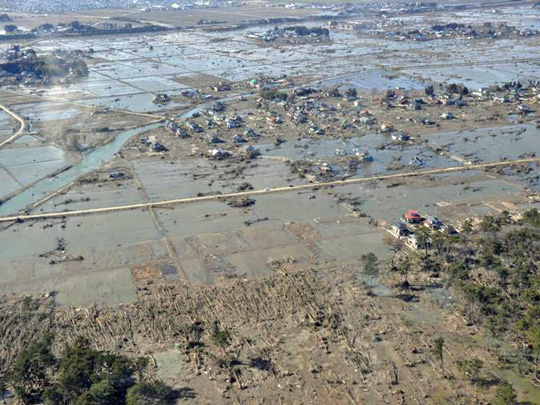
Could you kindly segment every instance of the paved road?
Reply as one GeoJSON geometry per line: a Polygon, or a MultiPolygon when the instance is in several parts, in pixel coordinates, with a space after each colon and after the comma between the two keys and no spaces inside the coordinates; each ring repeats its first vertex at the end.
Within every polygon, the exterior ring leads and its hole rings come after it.
{"type": "Polygon", "coordinates": [[[71,216],[78,216],[102,213],[109,213],[137,209],[157,208],[157,207],[209,201],[217,201],[229,198],[260,195],[260,194],[281,193],[331,186],[339,186],[391,179],[430,175],[462,171],[515,164],[536,163],[540,163],[540,158],[511,160],[452,167],[386,175],[368,177],[364,178],[342,180],[314,183],[289,187],[283,187],[225,194],[196,197],[140,203],[128,205],[106,207],[82,210],[23,215],[4,217],[0,217],[0,223],[25,220],[55,218],[59,218],[71,216]]]}
{"type": "Polygon", "coordinates": [[[15,119],[19,122],[20,126],[17,132],[9,138],[6,140],[2,142],[0,142],[0,149],[4,147],[6,145],[14,141],[25,131],[26,127],[26,123],[23,118],[14,112],[10,110],[6,107],[0,104],[0,109],[15,119]]]}

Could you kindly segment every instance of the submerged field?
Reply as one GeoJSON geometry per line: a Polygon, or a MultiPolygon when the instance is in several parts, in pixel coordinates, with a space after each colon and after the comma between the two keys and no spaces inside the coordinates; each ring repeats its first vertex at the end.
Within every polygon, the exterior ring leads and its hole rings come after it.
{"type": "MultiPolygon", "coordinates": [[[[1,104],[14,114],[0,113],[0,288],[3,323],[0,368],[5,369],[32,337],[51,327],[60,340],[72,342],[79,333],[88,337],[94,346],[131,355],[152,356],[154,375],[177,388],[189,388],[185,399],[200,403],[262,403],[256,398],[285,403],[471,403],[491,400],[504,379],[514,384],[520,401],[539,402],[536,377],[519,375],[521,361],[530,361],[532,351],[506,337],[487,334],[484,324],[464,318],[463,292],[448,274],[447,256],[416,250],[391,227],[409,210],[417,210],[425,219],[435,215],[448,229],[458,228],[464,256],[481,246],[481,238],[496,231],[479,229],[484,217],[513,218],[509,226],[520,226],[523,213],[540,206],[538,98],[539,37],[535,35],[473,39],[453,35],[428,41],[406,40],[351,26],[372,23],[372,16],[358,14],[330,26],[327,21],[301,22],[311,27],[330,28],[329,40],[307,39],[294,43],[266,41],[258,38],[274,25],[219,31],[201,28],[135,35],[42,38],[27,45],[42,54],[58,49],[87,51],[88,76],[69,83],[5,85],[1,90],[1,104]],[[463,369],[473,357],[482,359],[482,386],[463,369]],[[227,346],[215,344],[215,325],[232,335],[227,346]],[[437,259],[444,271],[423,271],[425,257],[437,259]],[[437,337],[445,339],[444,363],[433,354],[437,337]],[[397,271],[396,262],[414,257],[412,268],[397,271]],[[376,256],[377,272],[365,271],[371,254],[376,256]]],[[[163,12],[95,11],[79,14],[83,22],[123,16],[182,27],[194,25],[202,18],[230,23],[270,17],[309,17],[317,10],[252,6],[163,12]]],[[[525,30],[537,27],[537,10],[523,5],[513,8],[473,9],[445,14],[390,14],[376,27],[390,33],[457,21],[467,25],[482,21],[513,24],[525,30]]],[[[493,273],[477,275],[472,268],[469,281],[494,280],[493,273]]],[[[26,16],[19,21],[32,25],[36,17],[26,16]]],[[[0,48],[6,52],[13,44],[2,42],[0,48]]]]}

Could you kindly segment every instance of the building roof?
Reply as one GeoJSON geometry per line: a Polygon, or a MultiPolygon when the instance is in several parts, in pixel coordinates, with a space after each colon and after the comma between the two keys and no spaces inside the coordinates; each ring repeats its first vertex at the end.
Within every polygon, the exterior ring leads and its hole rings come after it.
{"type": "Polygon", "coordinates": [[[405,215],[406,218],[419,218],[421,217],[419,213],[415,210],[409,210],[405,215]]]}

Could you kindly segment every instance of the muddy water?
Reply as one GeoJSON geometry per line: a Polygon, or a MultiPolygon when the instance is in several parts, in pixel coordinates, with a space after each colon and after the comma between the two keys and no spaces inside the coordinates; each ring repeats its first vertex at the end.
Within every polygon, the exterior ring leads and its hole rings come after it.
{"type": "Polygon", "coordinates": [[[33,103],[18,105],[13,109],[21,115],[32,121],[42,121],[47,122],[71,119],[81,114],[81,111],[74,108],[66,108],[62,103],[41,102],[37,103],[33,103]]]}
{"type": "Polygon", "coordinates": [[[363,72],[352,75],[344,79],[337,79],[323,80],[322,88],[329,88],[337,86],[341,88],[347,88],[349,87],[367,90],[382,90],[396,88],[412,89],[417,90],[424,89],[425,84],[418,80],[411,79],[403,75],[390,74],[389,71],[381,70],[379,71],[363,72]]]}
{"type": "Polygon", "coordinates": [[[0,111],[0,141],[2,141],[7,139],[13,134],[15,126],[14,125],[10,120],[10,118],[7,114],[2,111],[0,111]]]}
{"type": "Polygon", "coordinates": [[[520,124],[502,127],[486,128],[464,131],[440,132],[431,136],[428,142],[434,146],[445,149],[456,155],[460,156],[472,161],[487,162],[508,159],[517,159],[532,153],[537,153],[540,148],[540,130],[533,124],[520,124]]]}
{"type": "Polygon", "coordinates": [[[307,138],[297,141],[290,141],[278,146],[270,145],[260,145],[259,148],[263,156],[281,157],[293,160],[304,160],[323,161],[338,157],[338,152],[351,156],[358,152],[368,152],[374,160],[359,165],[355,178],[390,173],[394,168],[409,167],[416,167],[409,164],[415,157],[421,160],[421,166],[436,168],[455,166],[456,162],[425,149],[418,145],[405,143],[401,144],[392,142],[389,136],[378,134],[372,134],[348,139],[316,140],[307,138]]]}
{"type": "MultiPolygon", "coordinates": [[[[85,100],[81,101],[82,103],[97,107],[95,106],[117,109],[121,109],[144,113],[163,111],[174,108],[183,108],[188,106],[183,103],[178,103],[172,102],[165,104],[155,104],[153,101],[153,94],[147,93],[140,93],[142,94],[137,94],[121,96],[115,96],[100,98],[85,100]]],[[[169,95],[173,95],[170,92],[169,95]]]]}
{"type": "Polygon", "coordinates": [[[9,200],[0,205],[0,216],[7,216],[16,214],[30,205],[42,199],[48,195],[66,186],[81,176],[99,168],[105,162],[113,158],[113,157],[131,137],[157,127],[162,124],[150,124],[139,128],[123,132],[119,135],[111,142],[83,156],[81,160],[70,168],[54,177],[45,179],[9,200]]]}

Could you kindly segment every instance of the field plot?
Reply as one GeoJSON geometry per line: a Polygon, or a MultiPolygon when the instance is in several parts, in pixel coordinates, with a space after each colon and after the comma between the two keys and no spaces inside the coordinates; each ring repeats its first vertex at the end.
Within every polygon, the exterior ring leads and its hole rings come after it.
{"type": "MultiPolygon", "coordinates": [[[[12,14],[13,22],[16,25],[28,31],[38,27],[46,23],[57,25],[60,24],[68,24],[74,21],[78,21],[83,24],[89,24],[98,27],[102,26],[103,22],[111,23],[117,23],[119,26],[126,23],[119,20],[111,19],[107,17],[96,14],[97,15],[90,15],[70,13],[58,14],[47,14],[43,15],[37,14],[24,14],[12,14]]],[[[122,13],[114,12],[114,13],[119,15],[122,13]]]]}
{"type": "Polygon", "coordinates": [[[239,177],[234,172],[221,174],[216,173],[214,165],[206,162],[187,161],[172,165],[153,160],[142,160],[135,163],[135,170],[150,200],[162,200],[187,197],[193,197],[199,194],[218,193],[226,194],[237,191],[242,185],[248,183],[250,188],[259,189],[283,186],[285,181],[290,185],[305,183],[299,180],[297,176],[290,173],[290,169],[284,162],[277,160],[266,160],[262,159],[255,164],[247,167],[239,177]]]}
{"type": "Polygon", "coordinates": [[[277,8],[269,8],[262,6],[248,6],[246,7],[234,7],[222,9],[189,10],[185,10],[158,12],[146,12],[130,14],[128,18],[134,21],[148,21],[161,23],[176,27],[195,26],[202,20],[214,21],[218,24],[236,24],[243,22],[268,18],[290,17],[301,18],[314,15],[320,12],[313,10],[285,10],[277,8]]]}
{"type": "Polygon", "coordinates": [[[56,291],[66,304],[79,305],[88,303],[94,300],[114,305],[133,298],[130,287],[131,274],[126,277],[125,266],[156,260],[163,255],[164,247],[158,241],[157,232],[148,214],[133,212],[112,218],[94,217],[84,221],[54,221],[48,224],[38,225],[39,233],[32,225],[2,233],[3,259],[3,283],[0,288],[5,292],[11,289],[26,293],[42,293],[56,291]],[[124,237],[129,231],[123,227],[122,231],[117,226],[126,221],[133,223],[131,237],[124,237]],[[83,289],[84,293],[77,296],[72,292],[75,285],[83,289]],[[16,244],[19,237],[28,243],[23,246],[16,244]],[[102,287],[110,284],[110,292],[105,292],[102,287]],[[82,285],[78,280],[82,276],[82,285]]]}
{"type": "Polygon", "coordinates": [[[74,162],[74,159],[60,149],[52,146],[42,146],[29,148],[21,147],[17,147],[0,151],[0,162],[5,171],[9,172],[18,183],[26,186],[45,177],[50,174],[74,162]]]}
{"type": "Polygon", "coordinates": [[[0,170],[0,197],[6,196],[11,193],[19,189],[23,185],[18,182],[16,178],[11,175],[5,168],[1,167],[0,170]]]}
{"type": "MultiPolygon", "coordinates": [[[[2,243],[11,253],[2,255],[2,262],[9,268],[14,265],[18,269],[16,279],[6,277],[3,289],[16,288],[18,292],[45,292],[55,284],[59,294],[68,293],[71,283],[81,272],[92,274],[85,282],[90,286],[101,282],[105,269],[116,269],[125,278],[122,268],[130,268],[136,276],[139,266],[151,266],[157,263],[171,263],[161,277],[171,276],[171,268],[178,277],[197,283],[213,283],[230,276],[252,276],[271,273],[270,263],[286,258],[302,269],[317,260],[345,263],[357,260],[363,254],[375,251],[383,256],[386,254],[381,231],[370,229],[366,222],[350,217],[348,210],[336,204],[331,196],[319,192],[300,195],[265,196],[259,198],[251,209],[232,209],[222,202],[183,206],[172,210],[156,208],[155,213],[134,211],[123,214],[108,214],[18,226],[2,234],[7,237],[2,243]],[[10,249],[14,235],[19,239],[32,234],[39,237],[42,243],[10,249]],[[359,235],[368,239],[353,249],[354,240],[359,235]],[[62,252],[55,249],[55,244],[65,243],[62,252]],[[132,223],[132,230],[127,230],[123,223],[132,223]]],[[[46,204],[44,208],[78,207],[79,193],[72,192],[46,204]]],[[[106,190],[85,194],[91,197],[90,204],[100,204],[109,202],[107,195],[127,195],[126,189],[120,189],[118,193],[106,190]]],[[[113,303],[118,292],[114,288],[104,297],[98,288],[93,296],[90,288],[77,300],[108,300],[113,303]]],[[[74,302],[67,294],[65,302],[74,302]]]]}
{"type": "Polygon", "coordinates": [[[15,124],[8,115],[3,112],[0,112],[0,142],[1,142],[7,139],[12,135],[13,135],[14,129],[16,128],[15,124]]]}
{"type": "Polygon", "coordinates": [[[15,109],[15,111],[32,121],[41,121],[46,122],[71,119],[76,117],[82,113],[74,108],[66,108],[65,104],[53,103],[32,103],[30,104],[18,104],[15,109]]]}
{"type": "Polygon", "coordinates": [[[490,203],[502,200],[519,201],[526,202],[521,197],[524,190],[521,186],[510,184],[504,180],[490,179],[480,174],[464,176],[440,177],[434,176],[431,181],[423,182],[408,181],[356,187],[348,186],[336,188],[337,194],[357,201],[359,210],[374,218],[387,222],[394,222],[400,220],[406,210],[411,209],[421,210],[426,215],[431,215],[448,220],[452,218],[457,221],[465,218],[496,213],[500,208],[490,207],[490,203]],[[479,210],[479,206],[485,207],[479,210]]]}
{"type": "Polygon", "coordinates": [[[509,159],[509,160],[533,154],[540,150],[540,129],[532,125],[513,125],[499,128],[482,128],[470,131],[461,131],[457,133],[439,133],[429,138],[429,143],[437,147],[448,151],[452,154],[458,155],[467,159],[473,162],[485,162],[509,159]]]}

